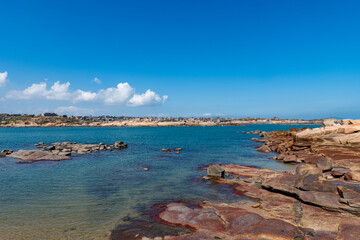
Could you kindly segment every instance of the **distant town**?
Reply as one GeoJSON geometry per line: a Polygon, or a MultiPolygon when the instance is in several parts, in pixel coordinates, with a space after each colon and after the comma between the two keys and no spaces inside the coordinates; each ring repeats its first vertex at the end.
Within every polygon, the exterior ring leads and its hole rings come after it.
{"type": "Polygon", "coordinates": [[[78,126],[101,127],[110,127],[155,126],[206,126],[229,125],[263,124],[321,124],[323,120],[319,119],[312,120],[292,119],[281,119],[277,117],[269,118],[238,118],[216,117],[140,117],[118,116],[110,116],[106,115],[100,116],[77,116],[59,115],[52,112],[37,115],[33,114],[10,114],[4,113],[0,114],[0,127],[55,127],[78,126]]]}

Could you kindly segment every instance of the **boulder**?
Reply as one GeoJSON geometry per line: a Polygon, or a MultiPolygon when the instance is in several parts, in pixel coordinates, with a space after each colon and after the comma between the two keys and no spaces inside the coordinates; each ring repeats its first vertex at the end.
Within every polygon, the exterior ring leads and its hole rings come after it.
{"type": "Polygon", "coordinates": [[[340,196],[345,199],[355,199],[360,200],[360,192],[355,191],[346,187],[341,186],[337,186],[337,189],[340,196]]]}
{"type": "Polygon", "coordinates": [[[58,155],[60,152],[60,150],[52,150],[51,152],[54,154],[58,155]]]}
{"type": "Polygon", "coordinates": [[[219,177],[224,178],[225,174],[225,170],[222,166],[218,165],[210,165],[207,169],[207,175],[210,177],[219,177]]]}
{"type": "Polygon", "coordinates": [[[113,146],[113,148],[117,149],[126,148],[127,146],[128,145],[123,143],[125,142],[120,141],[116,141],[113,146]]]}
{"type": "Polygon", "coordinates": [[[292,174],[285,174],[285,173],[280,175],[276,174],[266,174],[267,177],[265,178],[261,184],[261,187],[267,190],[272,191],[284,193],[291,195],[297,194],[298,190],[294,187],[297,180],[296,176],[292,174]]]}
{"type": "Polygon", "coordinates": [[[306,158],[302,157],[297,157],[297,163],[305,162],[306,160],[306,158]]]}
{"type": "Polygon", "coordinates": [[[302,180],[297,183],[297,187],[302,190],[307,191],[327,192],[331,192],[335,193],[337,192],[337,188],[336,185],[330,184],[326,182],[320,180],[319,175],[306,175],[302,180]]]}
{"type": "Polygon", "coordinates": [[[71,156],[71,152],[59,152],[58,155],[61,156],[71,156]]]}
{"type": "Polygon", "coordinates": [[[286,154],[285,153],[281,153],[275,158],[278,160],[283,160],[285,158],[286,154]]]}
{"type": "Polygon", "coordinates": [[[326,119],[328,120],[324,120],[322,124],[323,128],[324,127],[334,126],[335,124],[334,120],[326,119]]]}
{"type": "Polygon", "coordinates": [[[299,164],[296,168],[296,175],[299,177],[304,177],[310,175],[320,175],[322,174],[322,170],[312,165],[308,164],[299,164]]]}
{"type": "Polygon", "coordinates": [[[14,152],[13,150],[11,150],[5,149],[0,152],[2,153],[6,153],[4,154],[8,155],[14,152]]]}
{"type": "Polygon", "coordinates": [[[326,171],[330,171],[332,168],[332,161],[326,158],[320,158],[316,160],[316,167],[320,169],[324,172],[326,171]]]}
{"type": "Polygon", "coordinates": [[[332,170],[331,173],[331,175],[335,178],[339,178],[341,177],[346,173],[341,171],[336,170],[332,170]]]}
{"type": "Polygon", "coordinates": [[[351,124],[351,120],[349,119],[343,119],[345,120],[341,120],[341,125],[350,125],[351,124]]]}
{"type": "Polygon", "coordinates": [[[348,172],[344,175],[344,179],[350,181],[350,180],[355,181],[360,181],[360,172],[359,172],[351,171],[353,172],[348,172]]]}
{"type": "Polygon", "coordinates": [[[55,150],[55,146],[47,146],[49,147],[45,147],[45,150],[49,151],[54,150],[55,150]]]}
{"type": "Polygon", "coordinates": [[[339,196],[337,193],[329,192],[306,191],[301,191],[299,195],[299,197],[302,201],[320,206],[325,209],[334,210],[338,210],[340,205],[339,200],[339,196]]]}
{"type": "Polygon", "coordinates": [[[286,155],[283,160],[284,163],[297,163],[297,157],[294,155],[286,155]]]}
{"type": "Polygon", "coordinates": [[[265,153],[270,153],[272,150],[268,147],[270,146],[268,146],[264,144],[265,145],[262,145],[256,149],[257,151],[265,153]]]}

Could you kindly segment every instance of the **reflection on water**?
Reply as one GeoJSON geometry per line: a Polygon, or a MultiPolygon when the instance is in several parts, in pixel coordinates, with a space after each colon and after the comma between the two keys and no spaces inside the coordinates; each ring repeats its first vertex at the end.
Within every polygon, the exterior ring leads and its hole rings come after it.
{"type": "MultiPolygon", "coordinates": [[[[273,155],[256,152],[253,148],[260,143],[251,142],[252,135],[239,134],[238,131],[262,130],[266,131],[288,129],[295,126],[266,125],[255,125],[251,126],[203,127],[132,128],[0,128],[0,149],[32,149],[34,143],[41,142],[50,143],[60,141],[69,141],[83,143],[102,143],[111,144],[119,140],[129,143],[128,149],[106,152],[99,152],[75,157],[71,160],[60,162],[41,162],[30,164],[16,164],[14,159],[6,158],[0,159],[0,239],[108,239],[113,229],[125,228],[129,222],[149,227],[149,215],[143,214],[155,204],[168,201],[186,200],[195,202],[205,200],[228,202],[241,200],[239,196],[231,194],[231,189],[198,180],[205,174],[197,169],[198,166],[215,163],[229,163],[249,165],[280,170],[292,170],[293,166],[285,165],[269,159],[273,155]],[[180,147],[184,150],[180,154],[162,153],[159,149],[180,147]],[[143,171],[142,167],[147,167],[150,171],[143,171]]],[[[164,231],[160,222],[152,226],[159,231],[164,231]]],[[[178,231],[177,227],[166,231],[178,231]]],[[[116,239],[116,230],[112,235],[116,239]]]]}

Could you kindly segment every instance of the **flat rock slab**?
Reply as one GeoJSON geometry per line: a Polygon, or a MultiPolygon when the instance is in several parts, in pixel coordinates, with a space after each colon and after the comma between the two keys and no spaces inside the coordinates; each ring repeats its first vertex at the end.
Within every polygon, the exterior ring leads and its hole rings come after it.
{"type": "Polygon", "coordinates": [[[196,237],[205,237],[204,239],[212,239],[216,236],[221,239],[301,239],[305,239],[305,233],[299,228],[287,222],[277,219],[267,219],[255,213],[247,211],[247,210],[230,206],[219,206],[211,204],[203,204],[198,208],[192,208],[180,203],[173,204],[169,204],[164,211],[159,214],[159,218],[165,222],[190,228],[197,231],[193,234],[188,234],[183,236],[173,237],[167,236],[163,239],[203,239],[196,237]]]}
{"type": "Polygon", "coordinates": [[[70,157],[66,156],[64,156],[56,155],[50,152],[39,150],[19,150],[18,152],[14,152],[6,156],[9,157],[19,159],[29,162],[42,161],[59,161],[72,159],[70,157]]]}
{"type": "Polygon", "coordinates": [[[107,145],[103,143],[97,144],[83,144],[67,142],[58,142],[47,145],[41,141],[37,144],[33,144],[39,149],[37,150],[19,150],[18,152],[14,152],[10,150],[2,150],[6,155],[6,157],[10,157],[23,160],[23,161],[17,163],[29,163],[39,161],[58,161],[67,160],[71,159],[71,154],[76,154],[80,155],[100,151],[111,151],[114,149],[122,149],[127,148],[127,144],[118,140],[114,145],[107,145]]]}

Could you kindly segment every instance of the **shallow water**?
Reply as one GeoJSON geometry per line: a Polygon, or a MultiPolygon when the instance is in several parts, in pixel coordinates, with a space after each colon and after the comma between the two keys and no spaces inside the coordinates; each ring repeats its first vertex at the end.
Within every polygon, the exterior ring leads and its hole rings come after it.
{"type": "Polygon", "coordinates": [[[113,144],[116,140],[128,143],[128,149],[93,153],[74,157],[72,160],[59,162],[40,162],[29,164],[17,164],[15,159],[0,157],[0,239],[107,239],[112,230],[129,218],[141,219],[141,213],[157,203],[182,199],[195,202],[205,200],[228,202],[241,200],[239,196],[231,194],[231,190],[199,180],[205,173],[196,169],[200,166],[215,163],[231,163],[280,170],[293,170],[294,166],[280,163],[269,159],[274,155],[255,152],[254,147],[260,144],[249,140],[255,135],[236,133],[241,131],[260,130],[265,131],[286,130],[292,127],[304,127],[285,125],[250,125],[244,126],[136,128],[0,128],[0,149],[34,149],[33,144],[41,141],[47,143],[68,141],[82,143],[100,143],[113,144]],[[160,149],[182,147],[183,151],[179,154],[161,153],[160,149]],[[147,167],[150,171],[142,171],[142,167],[147,167]]]}

